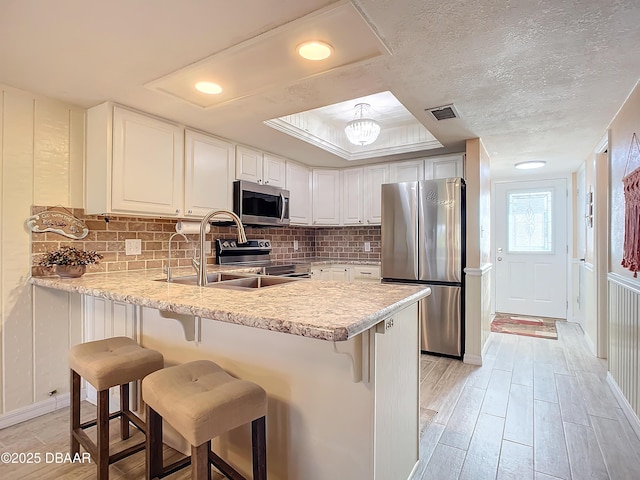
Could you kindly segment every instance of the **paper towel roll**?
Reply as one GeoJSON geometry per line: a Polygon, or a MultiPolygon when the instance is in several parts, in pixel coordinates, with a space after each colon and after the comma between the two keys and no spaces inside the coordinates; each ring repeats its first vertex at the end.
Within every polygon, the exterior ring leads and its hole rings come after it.
{"type": "MultiPolygon", "coordinates": [[[[190,222],[178,221],[176,224],[176,232],[184,234],[200,234],[200,222],[190,222]]],[[[206,229],[206,233],[210,233],[210,224],[207,224],[206,229]]]]}

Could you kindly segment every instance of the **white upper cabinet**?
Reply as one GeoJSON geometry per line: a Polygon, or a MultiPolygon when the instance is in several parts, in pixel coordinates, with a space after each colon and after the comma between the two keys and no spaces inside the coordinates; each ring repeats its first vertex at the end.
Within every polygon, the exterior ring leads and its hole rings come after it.
{"type": "Polygon", "coordinates": [[[262,152],[246,147],[238,145],[236,148],[236,179],[249,181],[257,183],[261,183],[263,174],[263,156],[262,152]]]}
{"type": "Polygon", "coordinates": [[[425,158],[425,179],[437,179],[455,177],[464,177],[464,154],[460,154],[448,155],[444,156],[425,158]]]}
{"type": "Polygon", "coordinates": [[[290,161],[286,161],[286,189],[290,192],[289,207],[289,216],[291,224],[309,225],[311,222],[311,170],[306,166],[290,161]]]}
{"type": "Polygon", "coordinates": [[[340,225],[340,177],[341,171],[336,169],[313,169],[312,174],[313,178],[312,197],[313,225],[340,225]]]}
{"type": "Polygon", "coordinates": [[[345,225],[356,225],[364,223],[364,202],[365,198],[363,194],[364,188],[364,175],[363,168],[351,168],[343,170],[342,195],[342,223],[345,225]]]}
{"type": "Polygon", "coordinates": [[[178,217],[183,215],[183,129],[179,126],[107,103],[88,109],[87,120],[86,199],[86,214],[121,213],[141,215],[170,216],[178,217]]]}
{"type": "Polygon", "coordinates": [[[276,187],[285,188],[286,182],[286,160],[271,154],[265,153],[263,155],[263,183],[266,185],[270,185],[276,187]]]}
{"type": "Polygon", "coordinates": [[[390,183],[404,182],[419,181],[424,179],[424,162],[423,158],[418,160],[413,160],[391,163],[389,167],[390,171],[390,183]]]}
{"type": "Polygon", "coordinates": [[[382,184],[389,183],[389,165],[385,164],[381,164],[364,167],[364,210],[365,220],[367,224],[380,224],[382,207],[381,202],[381,188],[382,184]]]}
{"type": "Polygon", "coordinates": [[[233,210],[232,190],[235,163],[234,158],[234,144],[201,133],[185,130],[185,216],[202,218],[208,212],[215,209],[222,209],[233,210]]]}
{"type": "Polygon", "coordinates": [[[274,155],[269,154],[247,147],[238,145],[236,148],[236,178],[249,181],[260,184],[270,185],[276,187],[285,188],[285,160],[274,155]]]}

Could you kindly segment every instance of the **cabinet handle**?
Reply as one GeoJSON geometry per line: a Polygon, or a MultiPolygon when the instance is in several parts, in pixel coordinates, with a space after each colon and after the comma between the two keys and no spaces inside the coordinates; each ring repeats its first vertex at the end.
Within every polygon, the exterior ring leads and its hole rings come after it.
{"type": "Polygon", "coordinates": [[[259,178],[257,181],[258,184],[261,184],[262,182],[261,178],[260,180],[259,178]]]}
{"type": "Polygon", "coordinates": [[[362,224],[363,223],[362,220],[359,220],[358,223],[362,224]]]}
{"type": "Polygon", "coordinates": [[[179,214],[180,212],[179,208],[178,210],[177,208],[175,211],[176,214],[179,214]]]}
{"type": "Polygon", "coordinates": [[[188,210],[188,213],[191,214],[193,213],[192,210],[188,210]]]}
{"type": "Polygon", "coordinates": [[[363,275],[371,275],[371,272],[362,272],[361,270],[360,274],[363,275]]]}
{"type": "Polygon", "coordinates": [[[269,181],[267,180],[265,181],[264,182],[265,185],[269,184],[269,181]]]}

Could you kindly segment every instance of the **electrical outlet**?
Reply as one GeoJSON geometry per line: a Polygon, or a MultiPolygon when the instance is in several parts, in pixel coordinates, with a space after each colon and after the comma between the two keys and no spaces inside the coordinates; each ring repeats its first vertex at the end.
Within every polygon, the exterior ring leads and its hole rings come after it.
{"type": "Polygon", "coordinates": [[[370,252],[371,250],[371,246],[370,242],[366,241],[368,242],[364,242],[364,251],[366,252],[370,252]]]}
{"type": "Polygon", "coordinates": [[[206,241],[205,244],[205,253],[207,254],[211,254],[212,252],[212,242],[208,241],[206,241]]]}
{"type": "Polygon", "coordinates": [[[298,240],[294,240],[293,245],[294,252],[295,250],[296,252],[299,248],[299,245],[298,240]]]}
{"type": "Polygon", "coordinates": [[[128,255],[137,255],[141,254],[141,239],[126,239],[125,242],[125,254],[128,255]]]}

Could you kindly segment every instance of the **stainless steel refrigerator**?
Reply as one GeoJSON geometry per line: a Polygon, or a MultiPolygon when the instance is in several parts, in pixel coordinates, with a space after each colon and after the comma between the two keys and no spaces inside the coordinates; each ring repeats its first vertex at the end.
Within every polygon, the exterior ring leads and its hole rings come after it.
{"type": "Polygon", "coordinates": [[[382,185],[382,282],[418,283],[429,285],[433,293],[421,301],[419,308],[421,319],[421,351],[462,358],[464,341],[463,315],[464,309],[465,223],[465,182],[460,177],[443,179],[382,185]]]}

